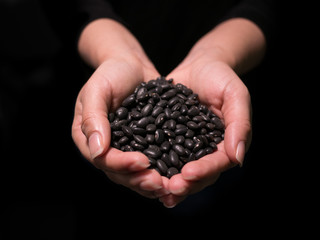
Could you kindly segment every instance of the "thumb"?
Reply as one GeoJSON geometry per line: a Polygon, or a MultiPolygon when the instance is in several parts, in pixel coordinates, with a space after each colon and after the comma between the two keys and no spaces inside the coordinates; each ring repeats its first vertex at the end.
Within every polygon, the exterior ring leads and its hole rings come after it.
{"type": "Polygon", "coordinates": [[[224,118],[226,127],[225,134],[224,143],[227,155],[232,162],[239,164],[242,166],[244,159],[245,154],[249,147],[251,142],[252,133],[251,128],[251,102],[249,93],[245,87],[242,91],[234,91],[233,96],[228,98],[225,103],[225,110],[224,118]]]}
{"type": "Polygon", "coordinates": [[[105,88],[98,87],[90,83],[85,86],[80,97],[81,104],[82,108],[81,117],[81,131],[85,137],[85,140],[87,156],[94,159],[99,156],[106,152],[110,144],[110,125],[108,120],[107,97],[108,99],[107,89],[103,90],[105,88]]]}

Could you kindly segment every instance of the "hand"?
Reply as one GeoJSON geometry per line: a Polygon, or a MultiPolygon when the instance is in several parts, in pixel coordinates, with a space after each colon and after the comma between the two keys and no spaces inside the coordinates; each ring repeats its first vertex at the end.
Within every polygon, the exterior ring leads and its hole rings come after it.
{"type": "Polygon", "coordinates": [[[164,196],[160,198],[164,205],[170,207],[174,206],[189,195],[197,192],[214,183],[222,172],[238,164],[242,165],[246,149],[249,147],[251,140],[251,128],[250,113],[251,109],[250,96],[248,90],[233,70],[227,64],[217,61],[216,62],[206,56],[198,58],[194,61],[183,63],[170,74],[167,78],[173,78],[175,83],[181,83],[192,89],[195,92],[199,94],[200,101],[207,106],[224,121],[226,127],[224,140],[218,146],[218,150],[211,154],[207,155],[200,159],[186,164],[182,169],[181,174],[174,175],[166,185],[167,189],[171,194],[164,196]]]}
{"type": "Polygon", "coordinates": [[[147,68],[142,65],[139,60],[133,58],[121,59],[113,59],[104,62],[99,66],[91,77],[81,90],[76,101],[75,112],[72,128],[72,136],[74,141],[81,152],[92,164],[103,171],[110,179],[116,183],[121,184],[139,193],[144,196],[151,198],[162,196],[169,193],[163,187],[163,178],[154,170],[146,169],[149,165],[149,160],[144,154],[136,152],[123,152],[114,148],[110,147],[110,138],[111,134],[110,125],[108,119],[108,112],[113,111],[120,106],[123,99],[129,95],[140,82],[159,76],[159,74],[151,65],[147,68]]]}

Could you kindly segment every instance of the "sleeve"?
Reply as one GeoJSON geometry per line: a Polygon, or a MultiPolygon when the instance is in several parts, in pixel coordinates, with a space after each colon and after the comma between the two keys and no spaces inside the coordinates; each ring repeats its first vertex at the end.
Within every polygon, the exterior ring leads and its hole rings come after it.
{"type": "Polygon", "coordinates": [[[80,34],[85,26],[91,22],[97,19],[102,18],[110,18],[120,22],[124,22],[123,21],[114,11],[110,3],[106,1],[102,0],[79,0],[77,1],[76,2],[76,21],[79,34],[80,34]]]}
{"type": "Polygon", "coordinates": [[[236,6],[229,11],[222,21],[224,21],[233,18],[237,18],[239,17],[248,19],[252,21],[261,29],[265,36],[268,45],[272,45],[274,37],[275,28],[276,14],[276,1],[270,0],[244,0],[239,2],[236,6]]]}

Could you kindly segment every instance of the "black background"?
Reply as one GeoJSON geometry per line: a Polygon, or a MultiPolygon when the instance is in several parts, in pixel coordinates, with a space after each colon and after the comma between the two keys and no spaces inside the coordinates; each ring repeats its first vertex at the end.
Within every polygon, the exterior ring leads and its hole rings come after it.
{"type": "MultiPolygon", "coordinates": [[[[169,229],[171,220],[178,219],[173,224],[182,224],[185,228],[180,228],[180,233],[200,222],[208,222],[211,226],[208,230],[213,233],[220,231],[215,222],[230,228],[241,225],[247,228],[261,227],[265,230],[282,229],[284,221],[295,221],[297,214],[304,211],[295,204],[302,196],[306,196],[300,182],[299,173],[290,167],[301,161],[300,151],[303,135],[301,131],[301,111],[303,105],[296,93],[295,81],[302,76],[303,68],[301,61],[304,50],[300,48],[308,32],[295,6],[282,6],[277,12],[277,21],[276,34],[273,45],[262,64],[256,69],[242,77],[251,92],[253,111],[253,141],[242,168],[235,168],[223,174],[216,184],[193,196],[173,209],[166,209],[156,200],[146,199],[133,192],[113,183],[81,157],[71,138],[71,127],[76,96],[90,74],[90,69],[83,64],[77,55],[74,37],[77,33],[72,28],[72,16],[69,12],[70,7],[67,1],[62,1],[58,4],[48,4],[35,0],[7,1],[0,3],[0,128],[2,187],[4,203],[0,214],[8,225],[0,234],[0,238],[19,239],[27,237],[46,239],[78,239],[84,236],[91,236],[83,239],[93,239],[93,234],[107,237],[115,231],[114,226],[122,227],[120,235],[127,233],[137,234],[152,228],[169,229]],[[137,228],[127,230],[131,225],[139,223],[137,228]],[[156,223],[162,219],[162,226],[156,223]]],[[[158,66],[165,71],[173,66],[158,66]]]]}

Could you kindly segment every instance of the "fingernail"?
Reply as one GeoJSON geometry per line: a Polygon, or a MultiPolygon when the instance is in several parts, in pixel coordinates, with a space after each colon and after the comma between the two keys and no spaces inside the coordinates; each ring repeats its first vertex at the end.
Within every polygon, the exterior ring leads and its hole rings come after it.
{"type": "Polygon", "coordinates": [[[160,185],[158,185],[149,180],[147,180],[140,183],[140,188],[144,189],[142,190],[153,191],[158,190],[162,188],[162,186],[160,185]]]}
{"type": "Polygon", "coordinates": [[[130,171],[140,171],[147,168],[151,165],[150,163],[142,162],[136,162],[132,164],[129,168],[130,171]]]}
{"type": "Polygon", "coordinates": [[[89,137],[89,148],[91,156],[92,160],[93,159],[100,155],[103,151],[101,140],[101,137],[99,133],[95,132],[89,137]]]}
{"type": "Polygon", "coordinates": [[[245,143],[244,141],[240,141],[238,144],[236,152],[236,158],[240,165],[240,167],[242,167],[244,159],[245,153],[245,143]]]}

